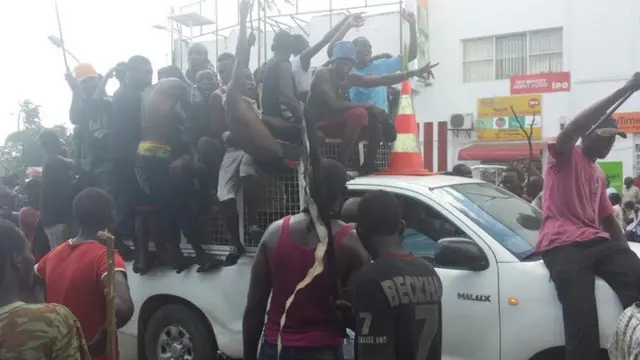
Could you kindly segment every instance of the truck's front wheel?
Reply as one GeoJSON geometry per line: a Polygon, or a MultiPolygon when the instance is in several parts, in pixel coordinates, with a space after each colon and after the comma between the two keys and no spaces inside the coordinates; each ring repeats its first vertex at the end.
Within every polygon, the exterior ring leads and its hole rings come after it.
{"type": "Polygon", "coordinates": [[[145,335],[145,351],[148,359],[169,360],[192,360],[211,359],[215,358],[216,352],[212,334],[206,323],[191,310],[181,305],[171,304],[162,307],[150,318],[145,335]]]}

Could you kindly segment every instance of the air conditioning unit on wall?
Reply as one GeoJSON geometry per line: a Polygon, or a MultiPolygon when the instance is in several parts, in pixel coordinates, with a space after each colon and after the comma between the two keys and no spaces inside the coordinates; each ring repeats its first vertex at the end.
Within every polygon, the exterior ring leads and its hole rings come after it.
{"type": "Polygon", "coordinates": [[[459,135],[460,131],[465,132],[468,138],[471,138],[471,133],[474,129],[474,113],[456,113],[451,115],[448,124],[448,130],[457,138],[459,135]]]}

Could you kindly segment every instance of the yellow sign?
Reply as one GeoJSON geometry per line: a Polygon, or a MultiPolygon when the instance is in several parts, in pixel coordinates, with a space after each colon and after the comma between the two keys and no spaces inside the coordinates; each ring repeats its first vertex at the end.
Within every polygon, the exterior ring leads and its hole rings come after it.
{"type": "MultiPolygon", "coordinates": [[[[504,140],[511,141],[526,140],[526,136],[522,129],[482,129],[476,128],[477,138],[479,140],[490,140],[488,141],[504,140]]],[[[542,137],[542,129],[534,127],[532,133],[533,134],[531,138],[533,140],[540,140],[542,137]]],[[[526,128],[527,134],[530,128],[526,128]]]]}
{"type": "Polygon", "coordinates": [[[542,99],[541,95],[523,95],[521,96],[513,96],[478,99],[477,104],[477,117],[475,125],[478,140],[526,140],[530,129],[532,133],[531,140],[539,140],[542,136],[541,125],[542,99]],[[512,106],[517,116],[513,115],[512,106]]]}

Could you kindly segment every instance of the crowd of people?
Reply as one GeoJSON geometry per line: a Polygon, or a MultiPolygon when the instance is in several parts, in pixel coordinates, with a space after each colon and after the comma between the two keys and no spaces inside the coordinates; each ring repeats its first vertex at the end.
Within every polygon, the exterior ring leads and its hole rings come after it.
{"type": "MultiPolygon", "coordinates": [[[[432,77],[432,64],[403,73],[403,64],[417,57],[416,17],[410,12],[401,13],[410,26],[410,44],[407,58],[385,54],[372,58],[372,45],[365,37],[350,41],[341,40],[348,31],[365,23],[361,14],[350,15],[334,27],[319,43],[312,46],[301,36],[282,31],[272,41],[273,58],[251,73],[248,58],[256,36],[247,33],[248,0],[240,4],[240,28],[236,52],[220,54],[215,69],[203,44],[193,44],[189,50],[189,67],[185,73],[173,65],[159,69],[155,85],[150,60],[136,54],[101,76],[90,64],[80,64],[66,78],[73,94],[70,112],[74,142],[71,152],[54,132],[44,131],[39,140],[46,155],[41,176],[0,191],[3,218],[0,222],[0,357],[8,359],[106,359],[106,296],[107,254],[101,231],[108,228],[115,236],[118,251],[115,257],[115,308],[117,328],[125,326],[135,311],[127,283],[125,260],[134,260],[133,271],[143,275],[156,263],[171,265],[179,274],[195,261],[181,253],[179,245],[181,234],[192,244],[199,272],[235,264],[245,251],[238,233],[238,193],[243,191],[250,236],[261,240],[252,276],[245,320],[245,358],[256,357],[268,296],[273,290],[275,301],[271,301],[261,358],[276,358],[276,329],[286,298],[306,264],[291,264],[283,258],[298,256],[311,266],[318,237],[312,229],[308,211],[282,219],[264,231],[255,220],[256,178],[265,174],[297,173],[303,153],[303,136],[320,143],[329,136],[342,140],[337,160],[321,160],[318,169],[331,211],[339,215],[347,179],[346,162],[357,141],[370,141],[363,163],[358,168],[360,175],[376,172],[374,161],[380,143],[396,139],[388,87],[417,76],[432,77]],[[221,210],[234,247],[223,261],[205,252],[201,244],[207,236],[206,220],[215,204],[221,210]],[[329,62],[312,71],[311,59],[328,45],[329,62]],[[111,96],[104,90],[112,77],[120,86],[111,96]],[[289,278],[268,279],[274,271],[292,274],[289,278]],[[16,186],[24,196],[16,206],[16,186]],[[150,240],[156,245],[156,254],[149,253],[150,240]],[[132,239],[135,251],[125,244],[132,239]]],[[[311,349],[309,355],[322,356],[324,350],[337,351],[344,331],[335,326],[338,317],[355,329],[353,311],[374,316],[358,326],[368,328],[363,337],[379,339],[363,343],[359,350],[365,357],[382,350],[404,357],[429,354],[429,359],[439,358],[438,331],[439,319],[442,285],[431,265],[400,251],[402,225],[398,201],[388,193],[374,193],[360,200],[356,225],[334,220],[336,256],[345,285],[372,258],[378,261],[356,278],[350,300],[325,303],[321,297],[332,281],[328,271],[311,286],[318,292],[308,297],[308,312],[290,320],[282,333],[284,349],[297,357],[301,348],[319,346],[319,353],[311,349]],[[391,283],[399,276],[416,282],[417,292],[409,298],[399,289],[372,289],[377,282],[391,283]],[[393,290],[396,301],[390,304],[401,322],[394,322],[381,300],[393,290]],[[414,314],[418,306],[424,314],[416,322],[414,314]],[[309,328],[309,314],[317,324],[309,328]]]]}
{"type": "MultiPolygon", "coordinates": [[[[357,170],[362,175],[377,171],[374,161],[381,143],[396,140],[392,115],[397,107],[397,97],[388,87],[416,76],[432,76],[431,65],[402,73],[403,64],[417,58],[416,18],[412,12],[402,12],[403,17],[410,26],[410,41],[406,57],[386,54],[372,56],[372,46],[368,39],[342,40],[349,31],[363,25],[365,20],[360,14],[348,15],[312,47],[303,36],[283,31],[276,33],[272,45],[273,57],[253,73],[248,69],[249,53],[222,53],[214,66],[204,45],[195,42],[188,51],[188,68],[184,73],[174,65],[157,70],[158,83],[152,84],[153,66],[144,56],[134,56],[101,75],[89,64],[80,64],[65,77],[73,94],[69,116],[73,126],[73,149],[67,149],[58,136],[49,130],[40,135],[40,144],[46,154],[40,184],[41,191],[29,215],[38,217],[51,249],[78,232],[71,215],[71,201],[83,189],[94,186],[107,191],[115,201],[115,223],[111,230],[115,236],[119,252],[127,260],[135,260],[134,271],[145,275],[156,263],[169,264],[180,273],[197,262],[199,272],[234,265],[246,251],[240,236],[237,197],[242,188],[248,233],[254,244],[261,239],[265,225],[258,222],[257,210],[260,197],[259,177],[263,174],[295,174],[301,158],[303,118],[311,118],[316,125],[315,134],[320,142],[327,138],[341,139],[337,160],[344,165],[358,141],[369,140],[364,160],[357,170]],[[214,207],[223,218],[232,246],[229,255],[222,261],[205,253],[203,245],[211,236],[211,218],[214,207]],[[326,47],[329,60],[323,67],[312,69],[310,61],[326,47]],[[195,259],[182,255],[179,246],[182,234],[196,253],[195,259]],[[112,94],[107,94],[106,86],[113,77],[120,87],[112,94]],[[149,241],[155,243],[156,253],[149,252],[149,241]],[[127,240],[133,243],[135,251],[126,245],[127,240]],[[243,61],[243,70],[234,72],[243,61]]],[[[239,44],[238,50],[247,51],[255,44],[255,36],[249,33],[244,44],[239,44]]]]}
{"type": "MultiPolygon", "coordinates": [[[[31,179],[22,186],[21,208],[17,212],[13,176],[0,192],[0,359],[106,359],[106,289],[107,255],[101,232],[107,228],[115,235],[118,252],[115,257],[115,310],[118,329],[132,318],[134,310],[126,275],[125,260],[134,260],[133,271],[144,276],[156,263],[170,265],[179,273],[197,263],[199,272],[235,265],[246,252],[239,234],[238,195],[242,191],[249,235],[259,241],[251,275],[243,321],[244,359],[344,359],[342,343],[348,328],[356,332],[355,359],[440,359],[442,355],[442,282],[430,263],[403,250],[405,224],[399,199],[389,192],[374,191],[345,202],[348,157],[357,142],[367,140],[369,145],[358,171],[363,175],[377,171],[374,160],[380,144],[396,140],[388,87],[416,76],[432,77],[432,64],[402,73],[403,63],[417,58],[416,18],[410,11],[401,14],[411,26],[408,56],[372,55],[372,44],[365,38],[343,41],[348,31],[364,23],[361,14],[348,15],[313,47],[302,37],[279,31],[272,42],[273,57],[253,73],[249,68],[249,55],[256,38],[247,31],[249,0],[240,3],[240,25],[236,52],[220,54],[214,67],[203,44],[193,44],[189,50],[189,67],[184,73],[174,65],[161,68],[153,85],[153,67],[147,58],[136,55],[100,76],[89,64],[81,64],[66,78],[74,95],[69,115],[74,126],[73,161],[58,135],[46,130],[39,138],[46,155],[41,179],[31,179]],[[336,160],[321,159],[308,176],[317,195],[331,242],[324,261],[327,267],[289,304],[289,299],[314,265],[320,238],[309,208],[276,221],[264,230],[256,217],[256,202],[260,196],[256,180],[263,174],[296,174],[303,158],[305,138],[315,146],[328,137],[342,140],[336,160]],[[233,248],[223,261],[204,251],[208,220],[215,205],[221,211],[233,248]],[[329,62],[312,71],[311,59],[327,46],[329,62]],[[195,259],[185,256],[179,247],[183,235],[195,250],[195,259]],[[108,80],[116,78],[120,86],[111,97],[105,91],[108,80]],[[155,244],[156,253],[149,252],[150,241],[155,244]],[[135,251],[124,243],[131,238],[135,251]]],[[[500,186],[536,205],[543,214],[535,250],[550,272],[564,314],[566,360],[598,359],[600,348],[594,281],[597,274],[612,287],[626,310],[620,322],[629,324],[637,311],[633,304],[640,301],[640,258],[630,250],[623,229],[638,223],[633,206],[640,201],[640,190],[627,178],[622,196],[608,190],[605,177],[594,161],[607,157],[617,136],[625,137],[612,118],[597,122],[626,93],[640,89],[640,73],[624,86],[575,117],[549,146],[549,164],[544,177],[525,180],[517,168],[506,169],[500,186]]],[[[630,330],[620,326],[610,349],[611,354],[631,353],[630,330]]],[[[471,168],[459,163],[447,175],[471,177],[471,168]]]]}

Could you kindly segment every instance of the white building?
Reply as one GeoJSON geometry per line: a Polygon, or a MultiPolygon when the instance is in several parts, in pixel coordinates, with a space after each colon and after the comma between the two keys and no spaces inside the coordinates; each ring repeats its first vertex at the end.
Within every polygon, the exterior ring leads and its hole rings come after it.
{"type": "MultiPolygon", "coordinates": [[[[541,94],[541,139],[542,144],[557,135],[562,125],[583,109],[620,87],[636,71],[640,71],[640,1],[631,0],[429,0],[428,6],[429,18],[430,58],[441,63],[436,72],[437,79],[424,97],[415,103],[419,119],[426,122],[449,121],[452,114],[471,114],[477,119],[477,99],[510,96],[510,76],[543,72],[570,72],[570,91],[541,94]]],[[[496,141],[478,140],[475,131],[470,131],[470,138],[463,130],[456,135],[449,131],[447,161],[449,166],[472,157],[468,164],[477,164],[486,157],[504,152],[523,151],[522,141],[496,141]],[[485,144],[474,146],[475,150],[468,148],[472,144],[485,144]],[[468,151],[460,153],[466,146],[468,151]]],[[[619,139],[606,161],[623,161],[623,176],[634,176],[640,172],[640,136],[630,133],[626,140],[619,139]]],[[[619,112],[640,112],[640,94],[636,94],[620,108],[619,112]]],[[[636,123],[640,123],[640,114],[635,114],[636,123]]]]}
{"type": "MultiPolygon", "coordinates": [[[[421,18],[428,13],[428,26],[421,20],[421,31],[428,34],[428,58],[441,64],[435,69],[436,79],[430,87],[422,89],[413,101],[425,146],[426,163],[436,170],[443,171],[461,161],[471,165],[483,163],[505,163],[515,158],[528,156],[527,142],[517,130],[485,130],[479,140],[477,126],[496,127],[498,117],[511,114],[478,114],[478,99],[511,96],[510,77],[530,74],[568,72],[570,80],[565,83],[562,75],[538,75],[533,78],[557,77],[554,91],[524,96],[524,102],[533,99],[539,101],[539,111],[535,115],[536,154],[544,144],[557,135],[563,125],[580,111],[618,88],[636,71],[640,71],[640,0],[406,0],[406,7],[417,9],[421,18]],[[454,131],[450,118],[456,114],[462,115],[462,130],[454,131]],[[498,141],[495,134],[505,133],[512,135],[498,141]]],[[[368,20],[365,26],[347,35],[348,40],[362,35],[371,39],[376,53],[400,54],[403,42],[408,41],[408,31],[405,24],[401,36],[398,4],[366,9],[368,20]]],[[[617,111],[627,118],[624,128],[631,135],[625,140],[619,138],[606,161],[622,161],[624,176],[634,176],[640,172],[640,137],[633,132],[640,132],[640,95],[635,95],[617,111]]],[[[306,17],[301,27],[293,26],[290,32],[306,34],[312,43],[318,40],[345,15],[339,12],[331,17],[326,14],[306,17]]],[[[215,41],[205,41],[212,55],[235,50],[237,30],[232,30],[218,41],[217,52],[215,41]]],[[[268,29],[266,35],[261,32],[260,48],[253,50],[251,68],[268,58],[273,31],[268,29]]],[[[334,8],[340,8],[340,1],[350,1],[351,10],[358,11],[364,0],[333,0],[334,8]]],[[[326,55],[320,54],[312,63],[316,67],[326,61],[326,55]]],[[[181,60],[186,65],[186,51],[181,60]]],[[[368,0],[368,4],[385,2],[368,0]]]]}

